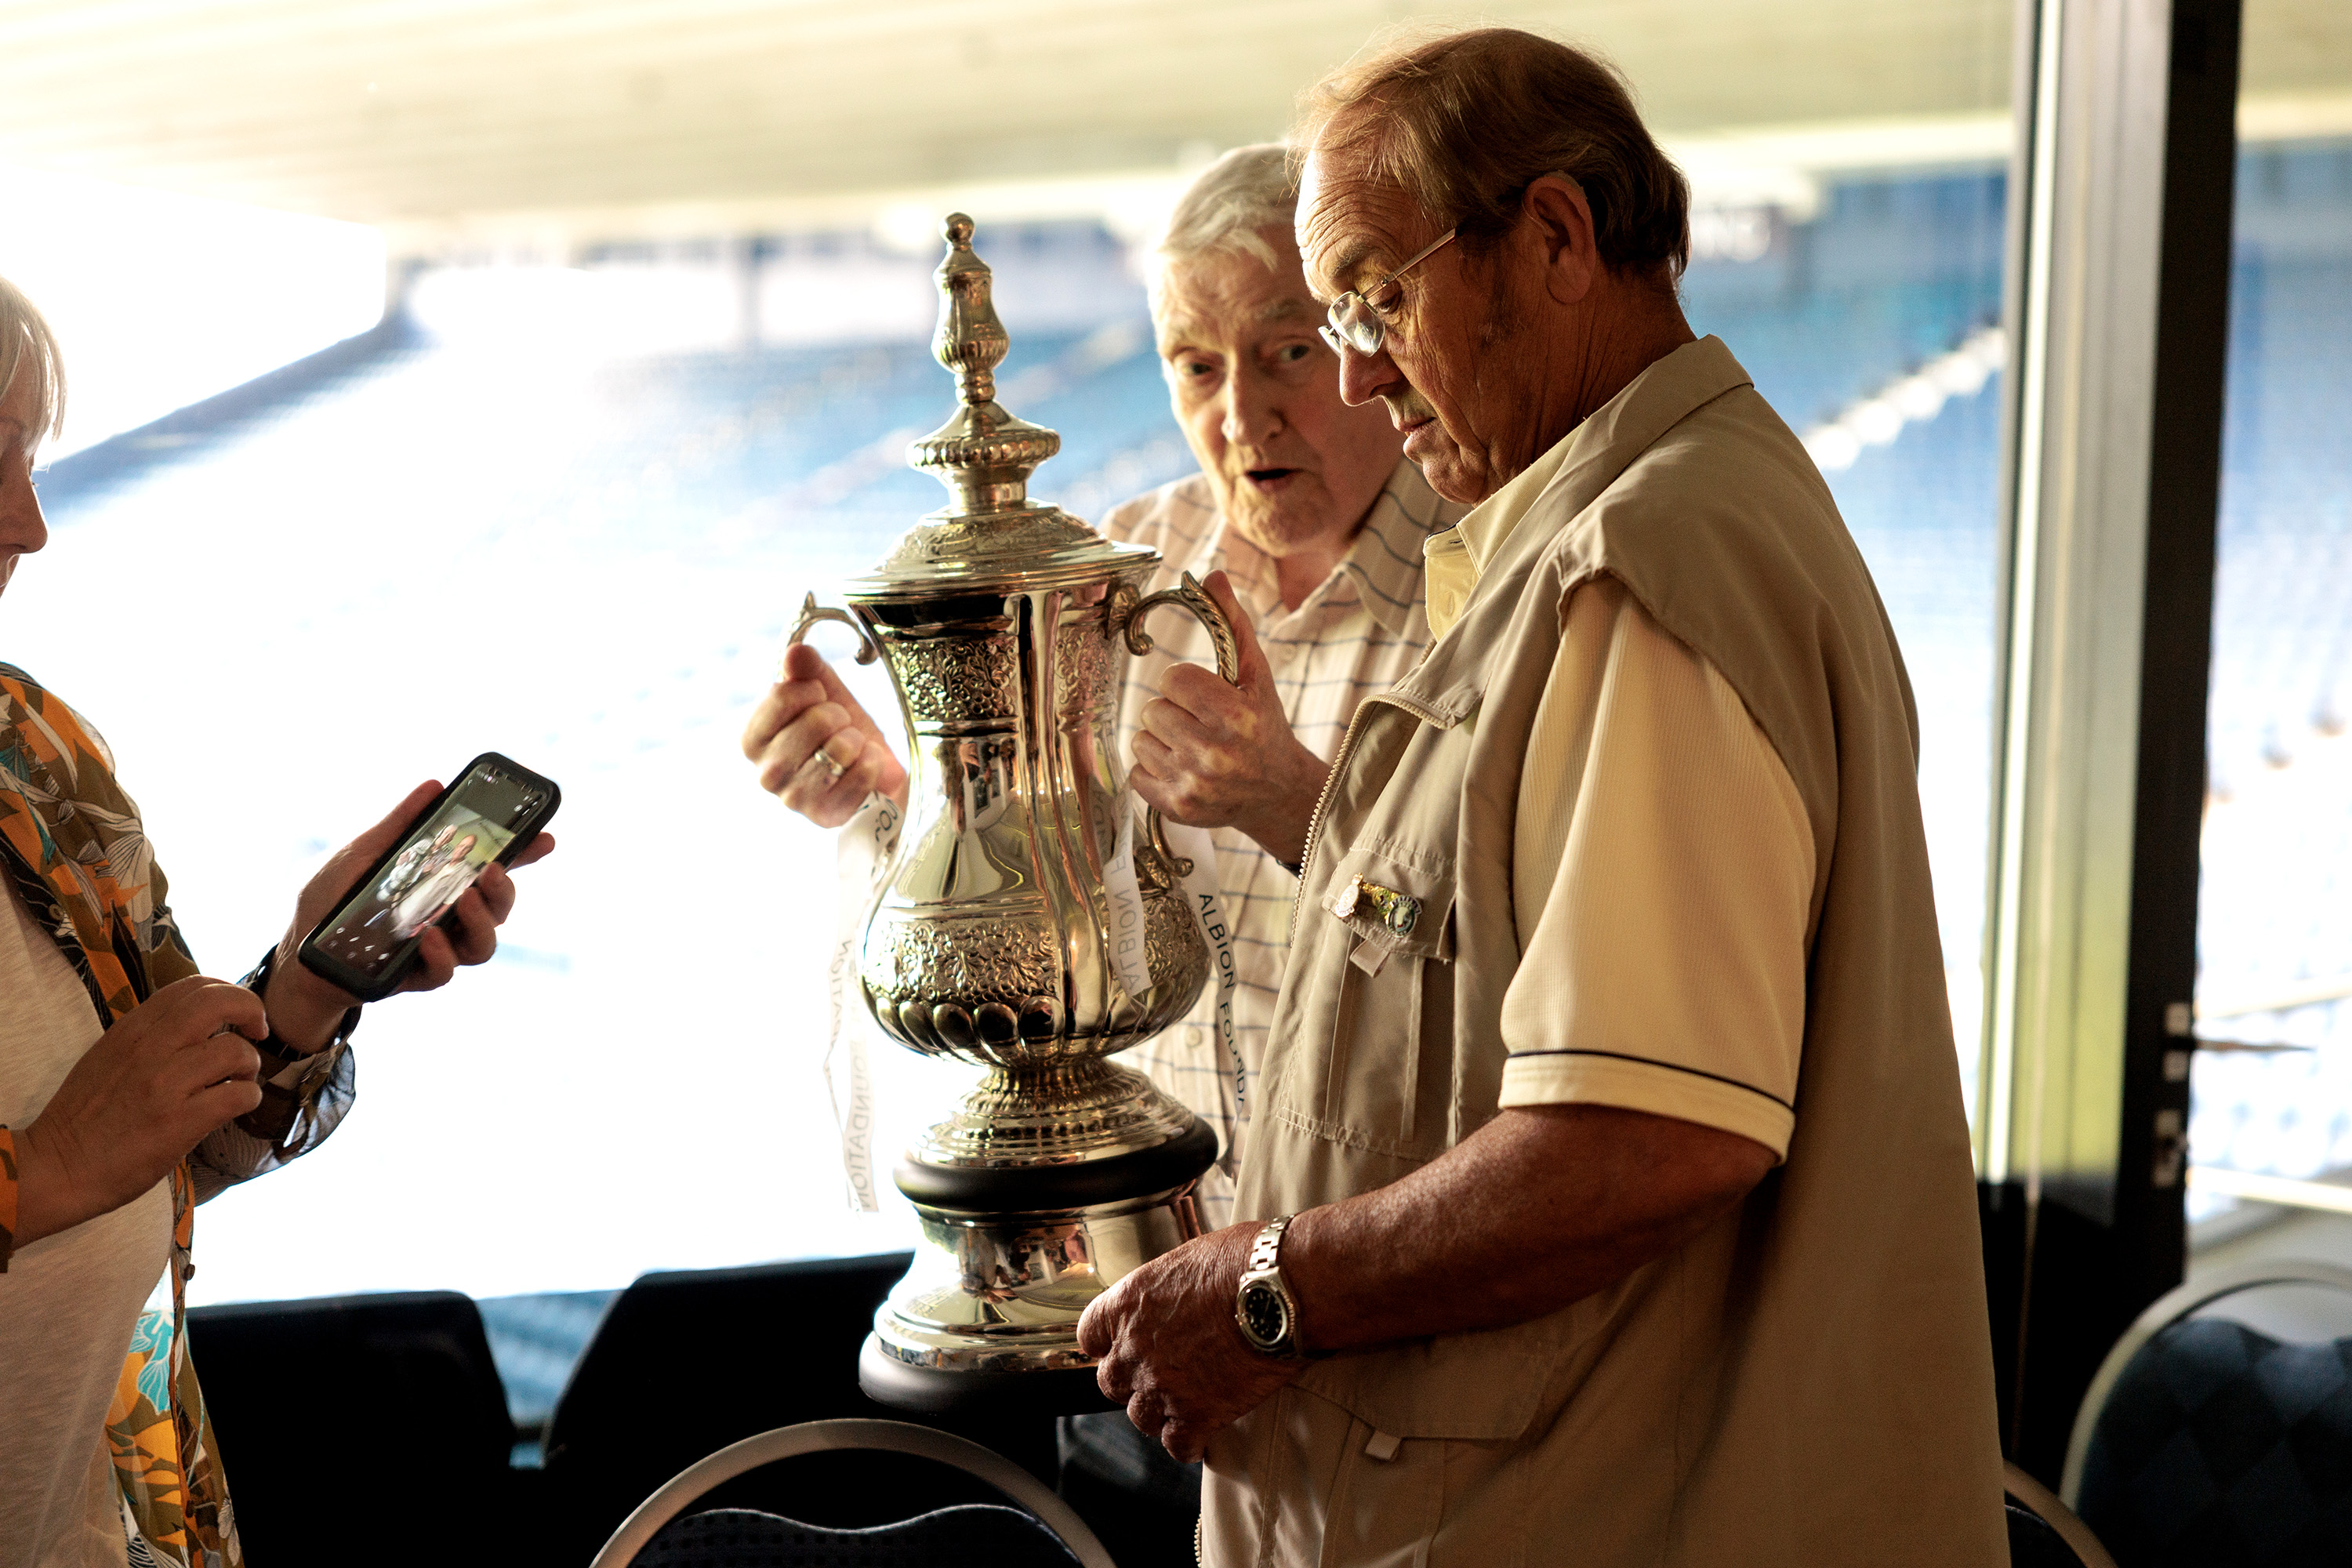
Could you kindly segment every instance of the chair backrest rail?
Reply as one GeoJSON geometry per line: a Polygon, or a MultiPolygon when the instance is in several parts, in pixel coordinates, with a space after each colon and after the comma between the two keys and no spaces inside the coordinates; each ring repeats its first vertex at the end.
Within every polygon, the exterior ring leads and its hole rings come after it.
{"type": "Polygon", "coordinates": [[[812,1452],[865,1449],[904,1453],[954,1466],[992,1486],[1055,1532],[1085,1568],[1117,1568],[1110,1556],[1086,1524],[1059,1497],[1016,1464],[980,1444],[928,1427],[893,1421],[846,1419],[813,1422],[772,1430],[730,1445],[683,1470],[633,1511],[595,1556],[591,1568],[625,1568],[662,1528],[712,1489],[765,1465],[812,1452]]]}
{"type": "Polygon", "coordinates": [[[2040,1482],[2011,1461],[2004,1461],[2004,1487],[2007,1494],[2051,1527],[2084,1568],[2117,1568],[2115,1559],[2079,1517],[2040,1482]]]}

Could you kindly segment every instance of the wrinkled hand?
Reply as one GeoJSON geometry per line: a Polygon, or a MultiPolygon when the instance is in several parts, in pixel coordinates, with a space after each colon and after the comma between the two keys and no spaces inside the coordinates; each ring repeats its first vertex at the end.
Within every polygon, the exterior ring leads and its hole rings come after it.
{"type": "Polygon", "coordinates": [[[757,765],[760,785],[821,827],[837,827],[849,821],[870,793],[879,791],[904,807],[908,775],[877,726],[816,650],[802,643],[787,649],[782,679],[757,705],[741,738],[743,753],[757,765]],[[843,770],[837,779],[817,755],[820,752],[843,770]]]}
{"type": "Polygon", "coordinates": [[[1250,1348],[1234,1320],[1235,1293],[1252,1245],[1263,1225],[1249,1221],[1201,1237],[1128,1274],[1089,1306],[1078,1325],[1079,1347],[1098,1359],[1097,1384],[1108,1398],[1125,1402],[1130,1421],[1183,1463],[1199,1459],[1211,1437],[1297,1377],[1306,1362],[1265,1356],[1250,1348]]]}
{"type": "Polygon", "coordinates": [[[130,1203],[150,1190],[215,1129],[258,1106],[260,1058],[250,1043],[268,1034],[262,1004],[251,992],[225,982],[194,975],[164,987],[105,1033],[76,1063],[35,1121],[14,1133],[20,1165],[16,1245],[70,1227],[130,1203]]]}
{"type": "MultiPolygon", "coordinates": [[[[351,894],[362,876],[399,842],[410,824],[442,790],[439,782],[419,784],[388,816],[335,853],[305,886],[298,899],[294,918],[278,947],[264,997],[271,1025],[283,1043],[306,1052],[324,1047],[340,1019],[358,1000],[298,963],[296,950],[310,931],[351,894]]],[[[517,890],[507,868],[491,863],[440,920],[422,931],[417,957],[398,991],[433,991],[449,982],[457,967],[485,963],[497,951],[496,930],[510,915],[517,890]]],[[[544,858],[556,845],[551,834],[540,833],[510,863],[516,869],[544,858]]]]}
{"type": "Polygon", "coordinates": [[[1224,572],[1212,573],[1203,584],[1234,631],[1239,655],[1238,683],[1229,685],[1210,669],[1188,663],[1171,666],[1161,679],[1160,697],[1146,706],[1133,745],[1133,788],[1170,820],[1202,827],[1236,826],[1282,860],[1295,865],[1302,856],[1308,826],[1328,765],[1298,742],[1286,719],[1270,666],[1224,572]]]}

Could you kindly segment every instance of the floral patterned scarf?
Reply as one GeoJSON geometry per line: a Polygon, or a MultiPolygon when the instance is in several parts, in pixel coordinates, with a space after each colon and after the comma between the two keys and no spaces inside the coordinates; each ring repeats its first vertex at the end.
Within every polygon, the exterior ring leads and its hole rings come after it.
{"type": "MultiPolygon", "coordinates": [[[[50,933],[88,989],[102,1025],[111,1027],[158,989],[197,972],[165,903],[166,887],[131,800],[120,789],[106,744],[73,710],[15,667],[0,664],[0,858],[34,916],[50,933]]],[[[125,1354],[105,1436],[129,1521],[150,1545],[180,1568],[242,1568],[241,1552],[215,1444],[184,1331],[196,1189],[185,1160],[173,1173],[172,1311],[143,1312],[125,1354]]],[[[14,1198],[14,1158],[5,1133],[0,1131],[0,1177],[14,1198]]],[[[0,1235],[0,1268],[5,1268],[6,1240],[0,1235]]]]}

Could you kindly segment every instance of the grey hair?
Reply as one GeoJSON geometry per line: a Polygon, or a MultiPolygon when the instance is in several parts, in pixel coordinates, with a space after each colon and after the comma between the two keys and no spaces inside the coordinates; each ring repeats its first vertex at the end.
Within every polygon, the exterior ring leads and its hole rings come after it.
{"type": "Polygon", "coordinates": [[[1171,267],[1215,252],[1248,254],[1273,269],[1282,259],[1258,231],[1274,225],[1289,231],[1294,222],[1299,184],[1286,145],[1264,143],[1232,149],[1208,166],[1179,199],[1155,253],[1154,281],[1171,267]]]}
{"type": "Polygon", "coordinates": [[[54,332],[37,309],[7,279],[0,277],[0,395],[12,385],[20,366],[28,366],[34,378],[37,416],[32,428],[25,433],[26,454],[30,456],[44,436],[55,437],[62,432],[66,389],[62,355],[54,332]]]}

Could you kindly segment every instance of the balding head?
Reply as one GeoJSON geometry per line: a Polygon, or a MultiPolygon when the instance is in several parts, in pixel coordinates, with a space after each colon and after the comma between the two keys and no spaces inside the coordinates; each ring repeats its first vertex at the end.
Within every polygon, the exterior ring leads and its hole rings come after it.
{"type": "Polygon", "coordinates": [[[1673,289],[1688,258],[1689,184],[1643,127],[1623,79],[1606,62],[1570,46],[1517,29],[1485,27],[1377,52],[1340,68],[1311,89],[1291,141],[1299,156],[1339,154],[1366,179],[1395,187],[1442,227],[1454,226],[1469,249],[1482,250],[1517,221],[1528,188],[1545,174],[1563,174],[1577,184],[1591,206],[1596,247],[1608,267],[1673,289]]]}
{"type": "Polygon", "coordinates": [[[1687,250],[1687,184],[1644,131],[1620,79],[1591,56],[1528,33],[1486,28],[1388,52],[1339,72],[1313,90],[1295,142],[1304,149],[1297,231],[1307,282],[1321,300],[1344,300],[1350,345],[1341,354],[1341,395],[1351,404],[1382,401],[1431,486],[1454,501],[1485,500],[1658,359],[1692,337],[1675,290],[1687,250]]]}

